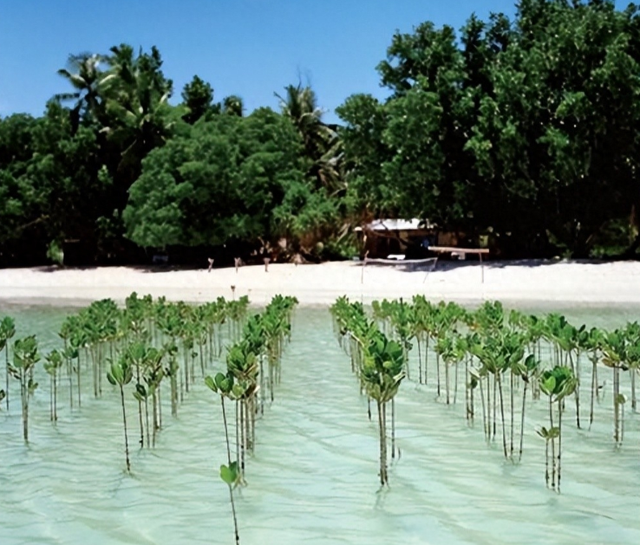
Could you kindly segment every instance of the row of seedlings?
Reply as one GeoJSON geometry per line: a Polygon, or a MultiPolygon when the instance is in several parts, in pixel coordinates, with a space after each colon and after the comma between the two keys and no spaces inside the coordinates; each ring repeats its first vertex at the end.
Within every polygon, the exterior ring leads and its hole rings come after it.
{"type": "Polygon", "coordinates": [[[387,406],[391,404],[391,457],[395,458],[395,396],[405,375],[407,351],[403,345],[389,338],[377,326],[375,322],[367,317],[361,304],[356,302],[351,302],[345,297],[340,297],[330,308],[336,335],[341,346],[350,358],[352,370],[359,380],[361,391],[366,394],[369,419],[371,419],[370,399],[375,400],[377,408],[379,439],[379,475],[381,487],[389,484],[388,469],[388,443],[387,406]]]}
{"type": "MultiPolygon", "coordinates": [[[[538,432],[546,441],[546,483],[553,489],[559,490],[561,473],[562,413],[566,412],[567,400],[574,399],[576,427],[581,427],[581,383],[590,384],[589,428],[593,422],[595,401],[600,401],[604,385],[598,378],[600,365],[612,370],[614,427],[613,438],[616,446],[621,446],[624,433],[624,407],[628,397],[621,392],[621,374],[628,371],[632,410],[636,411],[636,375],[640,366],[640,327],[636,322],[612,331],[574,327],[561,315],[553,312],[541,318],[514,311],[506,313],[499,302],[487,302],[475,311],[468,311],[454,303],[432,304],[422,296],[415,296],[410,304],[401,300],[376,302],[372,306],[373,318],[380,328],[394,337],[408,351],[417,344],[418,382],[424,385],[435,379],[437,398],[448,404],[457,402],[459,368],[463,365],[466,417],[473,424],[479,397],[482,413],[483,427],[487,441],[494,441],[500,429],[504,456],[515,462],[522,458],[527,393],[535,400],[543,394],[547,397],[549,408],[549,426],[541,427],[538,432]],[[435,377],[429,371],[429,354],[435,354],[435,377]],[[586,374],[581,363],[585,355],[592,365],[586,374]],[[515,403],[519,395],[522,402],[515,403]]],[[[407,372],[409,376],[412,359],[407,356],[407,372]]]]}
{"type": "MultiPolygon", "coordinates": [[[[136,399],[140,447],[155,447],[157,434],[162,426],[162,398],[169,399],[172,415],[177,415],[179,404],[199,373],[203,378],[206,369],[221,353],[226,334],[243,329],[250,301],[245,297],[235,301],[228,301],[223,298],[197,306],[168,302],[163,297],[154,301],[150,296],[140,297],[135,292],[126,299],[124,308],[120,308],[110,299],[97,301],[65,319],[58,333],[63,345],[41,356],[35,336],[31,335],[16,341],[11,348],[9,340],[15,333],[14,321],[8,317],[0,321],[0,347],[5,353],[7,383],[2,395],[9,412],[9,377],[13,376],[20,384],[24,440],[28,442],[28,416],[29,400],[38,386],[34,375],[38,362],[44,361],[43,368],[49,376],[50,390],[50,420],[57,423],[60,401],[66,397],[68,410],[79,410],[90,387],[94,397],[102,397],[105,377],[120,394],[120,405],[126,430],[126,400],[131,395],[136,399]]],[[[130,470],[128,434],[125,430],[125,466],[130,470]]]]}
{"type": "Polygon", "coordinates": [[[275,398],[275,388],[281,381],[281,361],[285,345],[291,340],[292,315],[297,302],[296,298],[276,295],[262,313],[253,315],[247,319],[241,333],[228,348],[226,359],[227,368],[226,373],[219,372],[214,376],[206,376],[204,380],[207,387],[219,396],[224,430],[227,463],[220,466],[220,478],[228,486],[234,526],[235,542],[240,542],[234,498],[234,491],[237,486],[245,485],[245,467],[247,455],[255,452],[255,429],[256,417],[264,413],[267,391],[271,403],[275,398]],[[234,426],[235,436],[235,448],[232,456],[232,441],[229,429],[228,406],[225,401],[233,404],[235,416],[234,426]]]}

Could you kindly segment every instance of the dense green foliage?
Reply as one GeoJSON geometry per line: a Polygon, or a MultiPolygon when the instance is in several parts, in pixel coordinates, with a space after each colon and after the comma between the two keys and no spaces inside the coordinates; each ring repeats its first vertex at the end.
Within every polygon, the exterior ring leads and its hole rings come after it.
{"type": "Polygon", "coordinates": [[[605,233],[635,209],[639,194],[638,175],[639,94],[640,22],[637,8],[632,5],[621,13],[608,1],[521,0],[514,20],[495,14],[486,23],[472,16],[458,35],[451,27],[436,28],[430,22],[418,26],[413,34],[395,34],[386,59],[378,66],[382,83],[393,92],[383,104],[368,95],[351,96],[338,111],[347,124],[343,134],[346,156],[352,167],[351,184],[362,208],[377,214],[427,218],[449,228],[474,234],[493,233],[503,250],[548,254],[554,248],[585,256],[605,233]]]}
{"type": "Polygon", "coordinates": [[[337,175],[335,165],[325,154],[335,146],[336,132],[322,123],[311,89],[289,86],[281,114],[262,107],[245,118],[242,99],[232,95],[215,104],[213,87],[195,75],[182,92],[183,103],[173,107],[167,102],[173,92],[172,82],[163,76],[161,56],[156,49],[136,55],[128,45],[113,47],[108,55],[84,54],[70,57],[68,68],[59,71],[74,91],[54,96],[41,119],[18,113],[0,121],[0,197],[4,205],[0,211],[0,260],[4,263],[37,263],[47,261],[71,263],[111,262],[146,259],[142,249],[158,250],[176,246],[208,249],[229,245],[231,256],[257,250],[270,251],[283,236],[292,252],[301,250],[299,242],[304,235],[311,252],[318,237],[328,235],[339,225],[337,199],[330,200],[329,191],[335,192],[337,175]],[[306,108],[311,108],[312,122],[308,121],[306,108]]]}
{"type": "Polygon", "coordinates": [[[304,188],[304,176],[297,148],[298,140],[292,126],[281,116],[263,108],[244,118],[233,116],[219,116],[207,122],[199,122],[184,135],[176,136],[165,146],[155,150],[145,159],[142,174],[130,189],[129,204],[124,213],[125,224],[130,238],[143,246],[163,247],[167,245],[220,245],[230,240],[255,240],[262,236],[270,240],[272,231],[278,231],[277,217],[287,218],[287,212],[282,210],[289,193],[299,187],[304,188]]]}
{"type": "Polygon", "coordinates": [[[145,249],[204,256],[226,246],[226,257],[273,251],[331,258],[347,248],[349,228],[373,217],[419,217],[436,223],[442,230],[460,232],[476,243],[485,234],[498,254],[507,256],[592,255],[638,248],[640,88],[640,16],[635,4],[621,12],[608,0],[520,0],[514,19],[495,13],[485,22],[472,15],[460,31],[423,22],[409,34],[396,34],[378,71],[390,95],[384,102],[360,93],[347,98],[337,111],[346,126],[326,125],[312,88],[289,84],[280,95],[280,113],[261,107],[246,117],[241,97],[231,95],[215,103],[213,86],[195,75],[181,92],[182,103],[170,105],[174,84],[164,76],[159,50],[138,53],[128,45],[115,46],[106,54],[74,54],[59,72],[71,91],[53,97],[41,118],[16,113],[0,122],[0,263],[86,263],[146,260],[145,249]]]}

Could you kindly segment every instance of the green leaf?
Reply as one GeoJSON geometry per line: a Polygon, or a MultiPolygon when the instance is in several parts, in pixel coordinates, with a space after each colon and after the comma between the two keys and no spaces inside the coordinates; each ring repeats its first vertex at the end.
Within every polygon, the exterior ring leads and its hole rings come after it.
{"type": "Polygon", "coordinates": [[[206,376],[204,380],[206,386],[213,391],[217,393],[217,386],[214,380],[211,376],[206,376]]]}
{"type": "Polygon", "coordinates": [[[548,376],[545,380],[544,379],[540,386],[544,393],[548,395],[552,395],[554,392],[556,384],[556,378],[552,375],[548,376]]]}
{"type": "Polygon", "coordinates": [[[238,466],[237,462],[233,462],[228,466],[224,465],[224,464],[220,466],[220,476],[223,481],[229,486],[233,486],[237,482],[238,476],[238,466]]]}

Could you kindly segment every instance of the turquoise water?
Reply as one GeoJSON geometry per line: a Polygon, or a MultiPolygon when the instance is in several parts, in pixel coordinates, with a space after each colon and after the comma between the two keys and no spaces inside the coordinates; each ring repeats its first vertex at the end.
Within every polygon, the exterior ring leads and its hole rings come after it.
{"type": "MultiPolygon", "coordinates": [[[[627,409],[624,447],[613,449],[609,391],[597,411],[593,430],[576,430],[568,417],[563,437],[563,492],[559,495],[544,488],[544,443],[535,433],[536,427],[547,424],[544,404],[528,406],[524,458],[519,466],[504,461],[500,443],[486,445],[481,427],[469,428],[464,418],[464,393],[460,390],[457,404],[448,406],[435,399],[434,389],[405,380],[397,397],[397,441],[401,456],[391,465],[389,490],[379,492],[377,428],[366,416],[366,407],[347,359],[332,335],[331,320],[327,309],[299,309],[296,314],[293,340],[284,355],[282,381],[276,400],[257,424],[257,449],[247,468],[248,485],[236,494],[242,544],[439,544],[640,543],[640,420],[627,409]]],[[[233,543],[233,530],[226,486],[218,479],[218,467],[226,458],[218,400],[199,381],[180,407],[178,419],[171,419],[168,404],[163,407],[163,428],[155,450],[137,450],[134,401],[130,403],[132,475],[124,473],[121,416],[116,392],[108,389],[102,399],[93,399],[87,387],[81,409],[68,410],[64,385],[60,393],[59,423],[49,423],[47,378],[42,376],[31,406],[30,446],[23,445],[18,405],[0,413],[0,544],[152,544],[233,543]]],[[[19,334],[37,332],[43,351],[58,345],[57,330],[69,309],[0,305],[0,313],[15,316],[19,334]]],[[[606,308],[558,309],[576,323],[614,326],[640,317],[640,308],[606,308]]]]}

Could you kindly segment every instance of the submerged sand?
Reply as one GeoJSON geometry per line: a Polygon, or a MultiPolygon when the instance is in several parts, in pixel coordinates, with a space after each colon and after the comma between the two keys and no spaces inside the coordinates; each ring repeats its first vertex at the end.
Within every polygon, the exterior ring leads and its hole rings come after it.
{"type": "Polygon", "coordinates": [[[272,263],[266,273],[264,266],[245,266],[236,271],[233,267],[208,270],[174,270],[166,268],[104,267],[84,269],[64,268],[22,268],[0,270],[0,300],[15,302],[30,300],[69,304],[110,297],[120,302],[133,291],[154,296],[166,296],[169,300],[206,301],[221,296],[231,298],[234,285],[236,297],[248,295],[253,303],[264,304],[277,293],[296,296],[302,305],[327,305],[343,294],[366,303],[375,299],[405,297],[421,294],[432,300],[449,300],[471,303],[493,300],[532,302],[536,301],[602,304],[640,304],[640,262],[519,261],[515,262],[488,262],[483,268],[476,262],[440,262],[433,271],[431,265],[367,265],[364,270],[360,262],[333,262],[315,265],[301,265],[272,263]]]}

